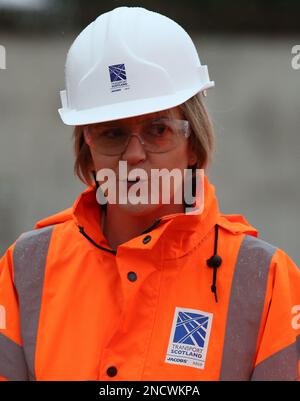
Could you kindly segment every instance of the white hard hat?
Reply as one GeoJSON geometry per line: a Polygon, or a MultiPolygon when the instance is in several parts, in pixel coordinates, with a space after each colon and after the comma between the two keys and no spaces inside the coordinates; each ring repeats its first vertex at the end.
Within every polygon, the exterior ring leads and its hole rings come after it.
{"type": "Polygon", "coordinates": [[[66,90],[60,91],[62,106],[58,111],[64,123],[68,125],[80,125],[107,121],[136,116],[168,109],[183,103],[197,93],[214,86],[214,81],[210,81],[206,65],[201,65],[200,60],[192,40],[185,30],[179,25],[168,17],[141,7],[129,7],[121,6],[101,15],[81,32],[72,44],[67,55],[65,70],[66,90]]]}

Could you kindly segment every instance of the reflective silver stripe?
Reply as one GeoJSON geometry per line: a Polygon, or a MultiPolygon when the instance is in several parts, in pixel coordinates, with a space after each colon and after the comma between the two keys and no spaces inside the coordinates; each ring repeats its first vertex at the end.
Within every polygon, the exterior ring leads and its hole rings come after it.
{"type": "Polygon", "coordinates": [[[220,376],[220,380],[250,380],[253,369],[257,338],[264,304],[266,288],[270,264],[271,260],[276,248],[270,244],[262,240],[246,234],[239,250],[233,277],[227,319],[220,376]]]}
{"type": "Polygon", "coordinates": [[[19,298],[21,333],[22,340],[25,356],[29,371],[29,380],[35,380],[35,357],[37,333],[39,320],[42,293],[46,261],[50,239],[52,234],[53,226],[47,227],[27,232],[21,235],[16,242],[13,253],[14,275],[14,280],[19,298]]]}
{"type": "Polygon", "coordinates": [[[0,376],[4,377],[9,380],[14,381],[22,381],[28,380],[27,372],[27,368],[24,356],[23,348],[19,345],[7,337],[0,333],[0,376]]]}
{"type": "Polygon", "coordinates": [[[264,360],[255,367],[251,381],[294,381],[298,379],[298,363],[299,359],[298,354],[297,343],[295,342],[264,360]]]}

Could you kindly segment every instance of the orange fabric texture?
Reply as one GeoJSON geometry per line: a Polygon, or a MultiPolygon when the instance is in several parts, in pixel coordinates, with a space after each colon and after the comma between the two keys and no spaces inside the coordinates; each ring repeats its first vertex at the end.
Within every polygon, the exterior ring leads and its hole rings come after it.
{"type": "MultiPolygon", "coordinates": [[[[78,227],[84,227],[84,232],[100,246],[110,249],[100,227],[101,211],[96,201],[94,186],[88,187],[78,198],[72,207],[36,223],[35,229],[54,225],[47,254],[35,354],[35,375],[37,380],[219,380],[222,364],[223,350],[234,271],[240,247],[246,234],[258,238],[258,231],[240,215],[225,215],[220,212],[214,187],[205,175],[205,206],[202,215],[186,215],[182,213],[163,217],[159,225],[146,234],[138,236],[119,246],[116,254],[97,248],[80,233],[78,227]],[[165,362],[176,307],[212,314],[211,326],[206,351],[205,365],[201,368],[165,362]],[[206,262],[214,253],[214,226],[219,225],[218,254],[223,258],[217,274],[218,303],[211,291],[213,272],[206,262]],[[109,367],[116,367],[116,375],[112,377],[107,374],[109,367]],[[136,273],[136,281],[129,280],[128,272],[136,273]],[[149,242],[142,242],[146,235],[151,237],[149,242]]],[[[277,249],[271,261],[253,367],[292,344],[300,334],[300,330],[291,326],[291,308],[300,302],[300,274],[297,267],[284,251],[277,249]]],[[[12,255],[15,243],[0,261],[0,303],[6,307],[8,312],[7,328],[0,331],[21,346],[17,298],[14,287],[12,255]]]]}

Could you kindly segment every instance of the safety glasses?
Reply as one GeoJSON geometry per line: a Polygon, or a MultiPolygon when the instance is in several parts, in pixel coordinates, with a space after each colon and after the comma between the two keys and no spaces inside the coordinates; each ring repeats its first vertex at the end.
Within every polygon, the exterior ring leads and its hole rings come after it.
{"type": "Polygon", "coordinates": [[[155,153],[165,153],[177,147],[184,138],[188,138],[191,132],[190,128],[189,121],[184,119],[176,119],[164,117],[150,118],[152,119],[142,120],[133,127],[126,126],[115,121],[111,123],[106,123],[94,124],[87,126],[88,143],[95,151],[104,155],[116,156],[121,154],[125,151],[132,136],[136,136],[140,141],[143,146],[145,151],[155,153]]]}

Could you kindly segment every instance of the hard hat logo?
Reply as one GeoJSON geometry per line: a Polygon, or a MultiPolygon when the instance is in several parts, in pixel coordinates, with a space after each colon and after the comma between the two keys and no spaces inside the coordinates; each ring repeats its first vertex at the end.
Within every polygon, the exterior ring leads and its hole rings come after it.
{"type": "Polygon", "coordinates": [[[126,75],[125,64],[115,64],[117,65],[113,65],[109,66],[109,70],[111,85],[111,92],[117,92],[122,90],[123,89],[129,89],[129,87],[127,83],[127,79],[126,75]]]}

